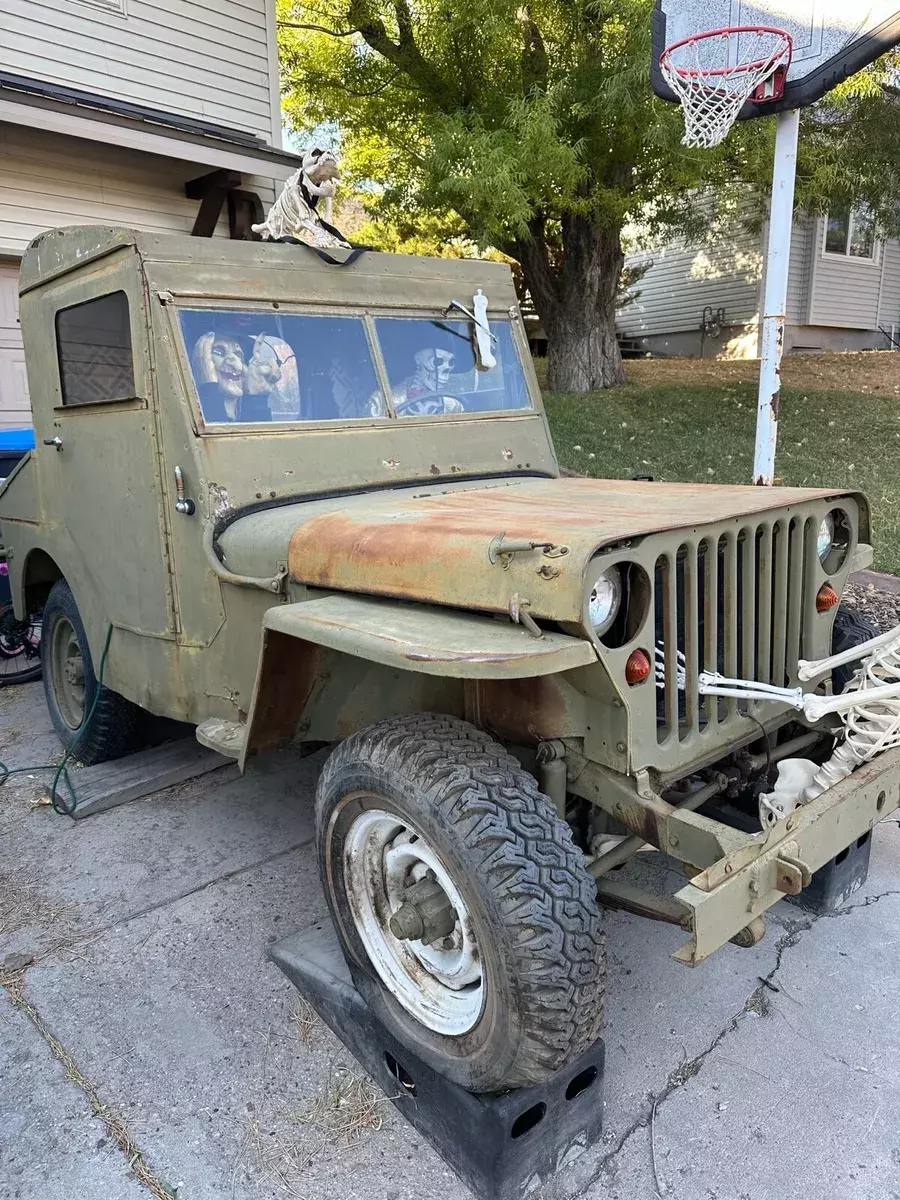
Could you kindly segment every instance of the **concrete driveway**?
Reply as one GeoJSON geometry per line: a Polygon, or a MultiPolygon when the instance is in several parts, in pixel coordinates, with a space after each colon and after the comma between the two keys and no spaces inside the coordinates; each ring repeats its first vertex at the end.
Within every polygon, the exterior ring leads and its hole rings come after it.
{"type": "MultiPolygon", "coordinates": [[[[304,759],[276,753],[241,780],[231,768],[78,823],[31,804],[46,777],[15,776],[0,792],[0,1090],[0,1199],[14,1200],[140,1200],[148,1195],[186,1200],[348,1200],[465,1200],[469,1192],[363,1077],[333,1036],[311,1016],[264,954],[267,943],[322,918],[325,908],[314,865],[312,803],[321,756],[304,759]]],[[[881,1200],[900,1197],[900,955],[900,834],[896,814],[877,827],[869,884],[837,915],[815,920],[781,903],[763,943],[751,951],[728,946],[695,972],[671,961],[679,931],[619,914],[608,916],[609,957],[607,1127],[606,1139],[544,1189],[543,1197],[630,1200],[881,1200]]],[[[58,753],[38,684],[0,693],[0,757],[10,766],[49,761],[58,753]]],[[[644,856],[640,869],[665,874],[663,862],[644,856]]]]}

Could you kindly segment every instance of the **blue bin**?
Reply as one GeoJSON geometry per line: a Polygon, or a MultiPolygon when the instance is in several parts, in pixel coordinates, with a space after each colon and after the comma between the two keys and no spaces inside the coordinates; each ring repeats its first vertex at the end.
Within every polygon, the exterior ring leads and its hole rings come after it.
{"type": "Polygon", "coordinates": [[[18,428],[16,429],[0,429],[0,481],[9,475],[16,464],[27,452],[35,447],[34,431],[30,428],[18,428]]]}
{"type": "MultiPolygon", "coordinates": [[[[0,430],[0,482],[11,473],[17,462],[30,450],[35,446],[34,430],[30,428],[0,430]]],[[[9,604],[11,597],[5,563],[0,563],[0,605],[9,604]]]]}

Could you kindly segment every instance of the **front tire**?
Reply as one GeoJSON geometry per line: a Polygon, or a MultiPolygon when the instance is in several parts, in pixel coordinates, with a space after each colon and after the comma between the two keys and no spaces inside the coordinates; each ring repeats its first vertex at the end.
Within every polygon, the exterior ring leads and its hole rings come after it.
{"type": "Polygon", "coordinates": [[[135,748],[145,730],[148,716],[141,708],[110,689],[98,683],[84,626],[69,585],[62,579],[53,585],[43,611],[42,638],[43,679],[46,700],[53,725],[65,749],[86,765],[93,765],[122,756],[135,748]],[[94,708],[89,730],[84,731],[84,721],[94,708]]]}
{"type": "MultiPolygon", "coordinates": [[[[832,654],[836,654],[857,646],[879,634],[880,630],[866,617],[860,614],[848,604],[841,604],[836,614],[832,630],[832,654]]],[[[860,665],[859,661],[855,661],[834,670],[832,674],[833,691],[836,695],[842,693],[860,665]]]]}
{"type": "Polygon", "coordinates": [[[604,954],[596,887],[566,825],[532,778],[499,744],[470,724],[450,717],[429,714],[391,718],[349,737],[329,757],[318,785],[316,814],[320,872],[331,912],[356,985],[374,1013],[400,1041],[436,1070],[471,1092],[493,1092],[542,1082],[585,1050],[596,1038],[602,1017],[604,954]]]}

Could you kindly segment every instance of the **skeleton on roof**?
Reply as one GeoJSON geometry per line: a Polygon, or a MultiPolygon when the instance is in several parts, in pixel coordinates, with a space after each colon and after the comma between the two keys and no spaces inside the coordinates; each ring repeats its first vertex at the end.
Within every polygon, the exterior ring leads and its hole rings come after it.
{"type": "Polygon", "coordinates": [[[265,222],[252,226],[252,230],[266,240],[280,240],[287,237],[295,238],[317,248],[350,248],[348,244],[333,227],[329,226],[318,216],[317,209],[320,198],[334,196],[339,173],[336,157],[332,151],[314,148],[301,150],[302,165],[286,182],[280,194],[270,209],[265,222]]]}

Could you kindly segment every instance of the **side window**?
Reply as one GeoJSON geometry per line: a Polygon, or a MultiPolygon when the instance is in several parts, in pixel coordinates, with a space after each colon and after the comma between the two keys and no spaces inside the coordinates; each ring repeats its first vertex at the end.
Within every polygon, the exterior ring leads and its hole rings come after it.
{"type": "Polygon", "coordinates": [[[136,393],[128,300],[123,290],[61,310],[56,313],[56,332],[63,404],[68,406],[131,399],[136,393]]]}

